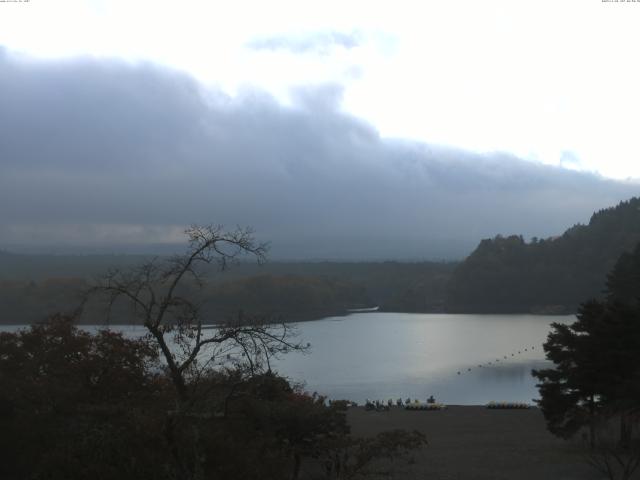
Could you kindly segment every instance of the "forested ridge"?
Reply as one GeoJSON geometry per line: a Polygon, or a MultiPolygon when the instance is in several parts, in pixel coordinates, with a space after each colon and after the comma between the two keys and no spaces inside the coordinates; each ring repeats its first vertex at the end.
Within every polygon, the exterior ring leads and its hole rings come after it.
{"type": "MultiPolygon", "coordinates": [[[[314,319],[346,313],[348,309],[376,306],[388,311],[429,312],[442,311],[446,283],[456,263],[428,262],[403,263],[399,262],[269,262],[263,265],[240,263],[223,272],[209,271],[210,284],[200,293],[204,311],[212,323],[234,316],[241,310],[244,314],[267,316],[288,321],[314,319]]],[[[25,255],[0,253],[0,324],[18,324],[38,322],[52,312],[72,312],[81,302],[83,293],[97,276],[111,268],[126,268],[152,257],[94,255],[78,256],[25,255]]],[[[127,323],[126,316],[116,304],[109,321],[115,323],[127,323]]],[[[93,314],[101,309],[99,305],[87,305],[88,313],[81,321],[89,323],[98,317],[93,314]]]]}
{"type": "Polygon", "coordinates": [[[618,205],[595,212],[587,225],[576,225],[568,229],[561,236],[527,241],[520,235],[503,236],[482,240],[473,253],[456,267],[448,285],[446,309],[451,312],[466,312],[573,313],[585,298],[601,298],[604,289],[606,276],[622,253],[631,251],[640,241],[640,198],[633,198],[618,205]]]}
{"type": "MultiPolygon", "coordinates": [[[[205,311],[213,323],[235,315],[241,310],[249,315],[262,315],[284,320],[306,320],[347,313],[347,309],[375,306],[387,311],[410,312],[501,313],[541,313],[552,314],[573,313],[586,298],[601,298],[606,276],[622,253],[631,251],[640,241],[640,197],[594,213],[587,225],[576,224],[557,237],[526,240],[520,235],[502,236],[482,240],[474,251],[462,262],[310,262],[268,262],[263,265],[240,263],[223,272],[210,271],[211,283],[202,293],[205,311]]],[[[81,299],[81,294],[95,278],[110,268],[127,268],[153,257],[137,255],[98,255],[70,256],[14,254],[0,251],[0,324],[35,323],[52,312],[75,310],[81,299]]],[[[127,321],[115,307],[111,321],[115,323],[127,321]]]]}

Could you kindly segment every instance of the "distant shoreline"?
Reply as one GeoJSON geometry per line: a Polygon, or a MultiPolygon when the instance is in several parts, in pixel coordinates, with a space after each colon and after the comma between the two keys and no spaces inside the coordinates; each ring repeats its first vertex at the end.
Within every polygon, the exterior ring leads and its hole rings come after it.
{"type": "MultiPolygon", "coordinates": [[[[416,312],[388,311],[381,309],[374,311],[357,312],[341,311],[331,311],[319,316],[313,315],[301,315],[297,318],[286,318],[282,320],[275,320],[272,324],[288,323],[302,323],[318,321],[328,318],[335,317],[346,317],[353,314],[384,313],[410,314],[421,315],[489,315],[493,316],[502,315],[506,316],[513,315],[530,315],[546,317],[556,317],[571,315],[575,315],[575,312],[568,313],[550,312],[539,313],[537,312],[438,312],[434,311],[422,312],[416,312]]],[[[117,321],[89,323],[82,321],[76,325],[97,326],[142,326],[142,323],[130,322],[125,323],[117,321]]],[[[43,323],[46,319],[29,322],[16,322],[6,323],[0,322],[0,327],[23,326],[37,325],[43,323]]],[[[215,325],[207,323],[202,325],[210,327],[215,325]]]]}

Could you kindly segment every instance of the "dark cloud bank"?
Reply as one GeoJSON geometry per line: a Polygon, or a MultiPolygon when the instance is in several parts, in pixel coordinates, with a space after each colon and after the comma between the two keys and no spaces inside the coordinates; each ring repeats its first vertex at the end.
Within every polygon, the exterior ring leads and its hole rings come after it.
{"type": "Polygon", "coordinates": [[[381,139],[372,126],[336,110],[339,87],[300,89],[295,108],[283,108],[269,96],[256,92],[234,99],[217,92],[204,92],[193,80],[182,74],[149,65],[134,66],[114,61],[82,60],[47,62],[18,58],[0,50],[0,247],[43,248],[79,246],[117,250],[132,242],[161,243],[165,231],[192,223],[214,223],[252,225],[260,239],[272,242],[272,258],[393,259],[458,258],[469,252],[481,238],[513,233],[543,237],[557,234],[573,224],[588,221],[591,212],[638,193],[638,186],[611,181],[592,175],[526,162],[503,154],[481,155],[410,142],[381,139]]]}

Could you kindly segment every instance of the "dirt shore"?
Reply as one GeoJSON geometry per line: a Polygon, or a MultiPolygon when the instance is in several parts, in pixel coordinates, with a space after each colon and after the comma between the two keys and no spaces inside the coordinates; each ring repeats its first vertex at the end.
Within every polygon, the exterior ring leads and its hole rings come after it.
{"type": "Polygon", "coordinates": [[[365,411],[363,407],[351,408],[347,414],[354,435],[371,435],[386,430],[401,429],[422,431],[427,437],[428,445],[413,455],[415,462],[407,464],[397,464],[392,479],[465,480],[519,480],[582,480],[603,479],[602,475],[586,464],[578,442],[566,442],[555,437],[546,430],[542,413],[536,408],[521,410],[494,410],[479,406],[452,406],[443,411],[409,411],[395,407],[387,412],[365,411]]]}

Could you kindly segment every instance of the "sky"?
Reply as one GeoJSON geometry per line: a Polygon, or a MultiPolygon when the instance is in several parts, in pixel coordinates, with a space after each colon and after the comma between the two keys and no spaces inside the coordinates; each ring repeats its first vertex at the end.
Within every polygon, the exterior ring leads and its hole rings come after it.
{"type": "Polygon", "coordinates": [[[640,110],[640,68],[634,60],[640,40],[640,2],[604,2],[600,0],[408,2],[194,1],[33,1],[0,3],[0,247],[145,245],[178,242],[185,224],[207,222],[250,225],[273,243],[275,256],[326,258],[446,258],[465,255],[480,238],[497,234],[553,235],[578,222],[587,222],[591,213],[639,192],[640,150],[637,115],[640,110]]]}

